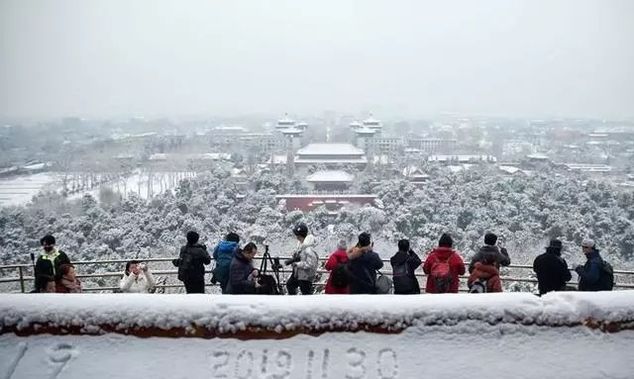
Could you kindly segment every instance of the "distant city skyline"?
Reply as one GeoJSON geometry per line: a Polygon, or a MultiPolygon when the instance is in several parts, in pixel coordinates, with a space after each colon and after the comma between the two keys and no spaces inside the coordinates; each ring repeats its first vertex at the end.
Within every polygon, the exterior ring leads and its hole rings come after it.
{"type": "Polygon", "coordinates": [[[236,2],[100,1],[0,0],[0,119],[42,119],[72,116],[91,118],[144,117],[247,117],[251,115],[280,117],[284,114],[318,115],[329,109],[341,114],[359,115],[371,112],[383,119],[438,117],[448,113],[466,116],[537,118],[589,118],[613,120],[634,119],[634,2],[623,0],[597,1],[457,1],[447,2],[403,1],[236,2]]]}

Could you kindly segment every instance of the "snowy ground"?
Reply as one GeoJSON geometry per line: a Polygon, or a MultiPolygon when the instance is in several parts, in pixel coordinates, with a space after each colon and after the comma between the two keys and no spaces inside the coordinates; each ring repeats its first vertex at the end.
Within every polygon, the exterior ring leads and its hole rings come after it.
{"type": "MultiPolygon", "coordinates": [[[[149,178],[146,172],[136,171],[124,180],[107,183],[89,190],[83,191],[69,195],[70,199],[81,198],[84,194],[89,193],[97,199],[101,187],[108,187],[117,193],[124,194],[135,193],[142,198],[148,198],[157,195],[175,187],[181,179],[193,176],[192,172],[155,172],[149,178]]],[[[10,178],[0,179],[0,206],[23,205],[27,203],[42,190],[51,190],[60,191],[62,187],[61,181],[62,175],[54,172],[48,172],[10,178]]]]}
{"type": "Polygon", "coordinates": [[[340,296],[282,297],[167,295],[0,295],[0,351],[1,355],[0,374],[7,378],[105,378],[109,377],[198,378],[423,378],[427,377],[502,378],[631,378],[634,367],[631,352],[634,345],[634,330],[626,330],[610,333],[586,326],[588,319],[631,327],[634,319],[634,292],[574,294],[567,293],[553,294],[540,298],[527,294],[511,294],[412,296],[340,296]],[[98,333],[98,325],[108,322],[121,325],[117,331],[99,335],[61,335],[39,334],[21,338],[8,330],[20,324],[23,331],[35,322],[43,323],[46,319],[59,326],[83,325],[85,333],[98,333]],[[227,333],[218,338],[174,338],[160,337],[140,338],[122,333],[138,333],[156,326],[163,331],[185,326],[204,327],[227,333]],[[282,332],[276,339],[258,337],[258,330],[271,329],[282,332]],[[383,328],[383,332],[354,331],[367,324],[383,328]],[[306,333],[306,327],[322,332],[306,333]]]}

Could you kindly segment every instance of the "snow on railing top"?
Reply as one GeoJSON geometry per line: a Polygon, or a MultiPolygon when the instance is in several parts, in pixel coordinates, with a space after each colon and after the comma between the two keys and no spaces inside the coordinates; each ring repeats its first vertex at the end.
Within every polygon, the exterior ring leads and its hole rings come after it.
{"type": "Polygon", "coordinates": [[[541,325],[546,326],[590,326],[613,332],[634,327],[634,291],[590,293],[553,293],[540,297],[524,293],[484,294],[480,295],[456,294],[423,296],[373,295],[342,296],[330,295],[296,296],[247,296],[173,295],[159,296],[135,294],[34,294],[0,295],[0,334],[9,333],[24,335],[45,333],[54,334],[101,334],[106,332],[147,336],[155,335],[176,337],[285,338],[298,334],[318,334],[326,332],[363,331],[382,333],[398,333],[410,327],[422,328],[443,325],[455,326],[463,322],[489,324],[541,325]]]}

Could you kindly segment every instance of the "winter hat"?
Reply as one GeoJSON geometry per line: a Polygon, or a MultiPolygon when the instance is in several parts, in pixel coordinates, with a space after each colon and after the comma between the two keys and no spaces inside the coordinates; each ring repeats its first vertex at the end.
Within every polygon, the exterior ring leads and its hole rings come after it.
{"type": "Polygon", "coordinates": [[[549,245],[546,249],[547,252],[554,253],[559,255],[561,252],[563,246],[561,241],[557,239],[552,239],[554,240],[551,240],[549,245]]]}
{"type": "Polygon", "coordinates": [[[191,245],[196,244],[199,240],[199,234],[194,231],[189,231],[186,236],[187,239],[187,243],[191,245]]]}
{"type": "Polygon", "coordinates": [[[338,249],[343,250],[347,249],[347,243],[345,239],[341,239],[338,241],[337,248],[338,249]]]}
{"type": "Polygon", "coordinates": [[[293,230],[294,235],[297,236],[306,237],[308,233],[308,227],[303,223],[298,223],[293,230]]]}
{"type": "Polygon", "coordinates": [[[485,245],[490,245],[492,246],[496,244],[498,238],[496,234],[492,233],[488,232],[490,233],[486,233],[484,237],[484,241],[485,245]]]}
{"type": "Polygon", "coordinates": [[[45,235],[40,241],[41,245],[47,244],[48,245],[55,245],[56,241],[53,235],[47,234],[49,235],[45,235]]]}
{"type": "Polygon", "coordinates": [[[231,232],[227,234],[225,238],[226,241],[239,243],[240,239],[239,235],[233,232],[231,232]]]}
{"type": "Polygon", "coordinates": [[[371,236],[370,234],[366,232],[362,232],[358,237],[358,246],[361,247],[365,247],[370,245],[371,243],[371,236]]]}
{"type": "Polygon", "coordinates": [[[583,247],[587,247],[594,248],[595,246],[595,242],[591,239],[587,238],[585,239],[584,239],[581,245],[583,247]]]}
{"type": "Polygon", "coordinates": [[[409,252],[410,248],[410,244],[409,240],[405,239],[402,239],[398,241],[398,247],[399,251],[402,251],[409,252]]]}
{"type": "Polygon", "coordinates": [[[449,233],[443,233],[440,238],[438,243],[439,247],[446,247],[451,248],[453,244],[453,241],[449,233]]]}

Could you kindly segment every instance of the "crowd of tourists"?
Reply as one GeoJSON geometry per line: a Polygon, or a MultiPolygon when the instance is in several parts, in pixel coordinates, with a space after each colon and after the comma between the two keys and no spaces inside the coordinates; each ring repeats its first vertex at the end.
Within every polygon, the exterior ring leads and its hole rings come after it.
{"type": "MultiPolygon", "coordinates": [[[[466,265],[460,252],[453,248],[453,239],[449,233],[441,234],[436,247],[426,253],[423,260],[412,249],[407,239],[398,240],[396,252],[390,259],[391,276],[383,274],[384,264],[376,250],[370,234],[365,232],[358,235],[357,242],[350,247],[345,239],[339,240],[335,249],[327,258],[323,267],[328,274],[323,290],[324,294],[421,294],[421,286],[415,273],[420,267],[426,276],[425,293],[458,293],[461,278],[465,277],[469,293],[503,292],[500,267],[509,266],[511,261],[508,251],[498,243],[498,236],[492,233],[485,233],[482,246],[466,265]]],[[[196,231],[186,233],[187,244],[180,248],[179,256],[172,261],[187,293],[205,293],[205,267],[215,261],[211,282],[219,285],[222,294],[267,294],[310,295],[315,293],[321,259],[316,249],[317,242],[306,224],[300,223],[291,230],[297,242],[290,258],[281,263],[264,252],[259,268],[254,265],[254,260],[259,253],[257,245],[252,241],[240,246],[240,236],[232,231],[216,245],[211,256],[196,231]],[[291,274],[282,286],[280,278],[280,269],[286,265],[291,274]]],[[[555,238],[546,248],[545,252],[534,259],[533,269],[537,278],[540,295],[553,291],[575,290],[584,291],[612,290],[614,282],[613,270],[609,263],[603,260],[594,242],[585,238],[580,246],[587,262],[574,268],[579,278],[578,289],[567,285],[572,278],[568,265],[561,255],[563,244],[555,238]]],[[[67,254],[57,248],[55,237],[47,235],[40,240],[43,250],[34,264],[35,278],[35,292],[82,293],[82,285],[67,254]]],[[[127,261],[117,292],[132,293],[150,293],[156,288],[156,281],[146,262],[136,260],[127,261]]]]}

